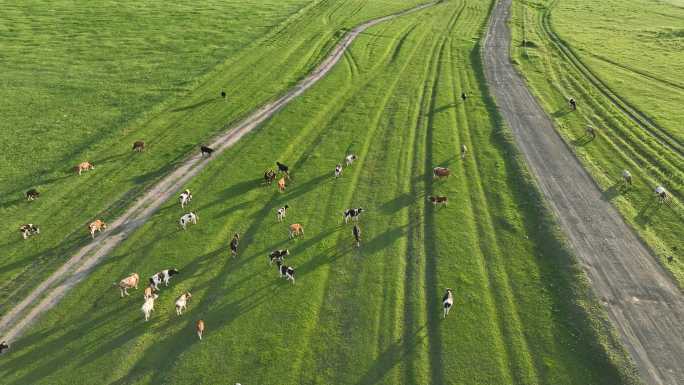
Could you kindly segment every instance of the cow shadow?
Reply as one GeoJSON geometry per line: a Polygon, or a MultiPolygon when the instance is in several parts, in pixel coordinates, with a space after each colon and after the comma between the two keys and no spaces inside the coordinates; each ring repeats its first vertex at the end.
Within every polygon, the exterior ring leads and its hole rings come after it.
{"type": "Polygon", "coordinates": [[[559,118],[564,116],[572,112],[572,110],[570,107],[566,106],[561,108],[560,108],[552,113],[551,116],[554,118],[559,118]]]}
{"type": "Polygon", "coordinates": [[[647,226],[650,222],[653,215],[657,213],[662,205],[658,203],[656,199],[649,199],[639,210],[638,214],[635,218],[636,223],[643,226],[647,226]]]}
{"type": "Polygon", "coordinates": [[[606,201],[611,201],[616,197],[622,193],[624,187],[624,183],[618,182],[613,185],[609,188],[603,191],[601,195],[602,199],[606,201]]]}
{"type": "Polygon", "coordinates": [[[175,108],[170,110],[170,112],[179,112],[194,109],[205,105],[213,102],[220,101],[221,97],[217,97],[215,98],[208,98],[192,104],[185,106],[175,108]]]}
{"type": "Polygon", "coordinates": [[[593,136],[587,133],[584,134],[584,135],[573,140],[571,142],[574,146],[581,147],[582,147],[592,142],[596,139],[596,136],[593,136]]]}
{"type": "Polygon", "coordinates": [[[454,108],[458,105],[455,103],[450,103],[436,108],[426,114],[428,116],[432,117],[437,114],[447,110],[450,109],[454,108]]]}

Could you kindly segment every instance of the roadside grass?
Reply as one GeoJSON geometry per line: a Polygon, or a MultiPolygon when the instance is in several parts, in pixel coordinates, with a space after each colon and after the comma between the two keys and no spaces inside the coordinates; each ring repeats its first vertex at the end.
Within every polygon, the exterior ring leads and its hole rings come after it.
{"type": "Polygon", "coordinates": [[[672,15],[682,11],[669,5],[638,1],[628,3],[608,1],[587,8],[588,2],[566,0],[558,2],[550,1],[514,1],[511,26],[513,35],[512,56],[542,105],[554,120],[558,131],[585,166],[603,192],[604,199],[611,201],[657,256],[664,267],[670,271],[681,288],[684,283],[684,239],[680,236],[684,230],[684,151],[681,128],[670,123],[682,120],[681,104],[684,94],[675,86],[679,79],[675,76],[681,64],[674,59],[682,54],[665,44],[662,39],[649,37],[647,30],[664,27],[657,21],[671,17],[663,14],[663,7],[672,9],[672,15]],[[672,200],[659,205],[653,191],[657,185],[662,185],[672,194],[672,200]],[[633,174],[634,186],[625,186],[621,180],[621,172],[626,169],[633,174]],[[598,138],[592,139],[584,130],[588,124],[598,128],[598,138]],[[578,111],[572,112],[567,106],[567,99],[571,96],[578,100],[578,111]],[[532,44],[526,48],[522,46],[523,32],[532,44]],[[599,37],[605,44],[594,44],[599,37]],[[649,75],[637,74],[634,69],[649,75]],[[631,74],[624,68],[632,68],[631,74]]]}
{"type": "Polygon", "coordinates": [[[4,134],[0,150],[2,169],[0,176],[0,215],[7,219],[0,234],[0,294],[0,310],[2,314],[38,283],[39,279],[53,271],[88,240],[86,225],[97,217],[110,222],[148,187],[175,167],[201,144],[251,111],[285,91],[319,62],[347,29],[363,21],[418,5],[419,0],[387,1],[308,2],[304,1],[268,1],[253,2],[233,1],[224,2],[182,3],[170,7],[163,2],[100,2],[93,4],[66,2],[12,4],[4,8],[0,42],[6,86],[0,92],[5,104],[0,130],[4,134]],[[23,242],[17,229],[24,223],[36,223],[42,230],[40,235],[23,242]],[[93,162],[96,169],[77,178],[70,169],[84,159],[93,162]],[[43,194],[38,201],[26,202],[22,195],[30,188],[36,188],[43,194]],[[145,140],[148,148],[142,155],[131,152],[135,140],[145,140]],[[218,95],[222,88],[228,92],[227,102],[218,95]]]}
{"type": "Polygon", "coordinates": [[[0,375],[7,384],[84,384],[96,377],[99,383],[126,384],[140,383],[349,384],[419,384],[436,383],[497,384],[619,384],[636,382],[634,373],[580,271],[565,246],[485,88],[478,44],[492,4],[479,1],[451,1],[373,28],[356,41],[340,63],[329,75],[263,126],[220,155],[188,185],[196,197],[189,208],[199,213],[199,223],[182,232],[176,225],[182,211],[174,200],[168,203],[24,335],[0,363],[0,375]],[[149,323],[142,321],[142,290],[132,290],[130,298],[120,299],[112,282],[137,271],[143,279],[169,266],[181,271],[161,293],[149,323]],[[292,166],[292,180],[284,194],[261,184],[260,174],[277,159],[292,166]],[[268,265],[267,253],[285,247],[292,252],[286,263],[297,268],[295,286],[277,277],[275,268],[268,265]],[[361,206],[362,248],[354,248],[351,225],[343,225],[342,210],[361,206]],[[185,289],[194,294],[187,313],[178,318],[173,311],[173,300],[185,289]],[[455,306],[447,319],[441,319],[441,296],[447,286],[455,290],[455,306]],[[333,179],[333,168],[350,152],[360,157],[339,179],[333,179]],[[301,222],[306,232],[302,240],[287,241],[287,224],[301,222]],[[239,257],[231,259],[226,245],[234,232],[241,233],[239,257]],[[450,197],[448,208],[433,207],[426,198],[433,193],[450,197]],[[452,169],[449,179],[434,181],[430,171],[438,165],[452,169]],[[285,223],[276,223],[274,209],[287,203],[291,207],[285,223]],[[194,334],[194,321],[202,318],[208,327],[201,343],[194,334]],[[463,161],[458,154],[462,142],[471,150],[463,161]],[[462,89],[470,95],[465,103],[459,98],[462,89]]]}

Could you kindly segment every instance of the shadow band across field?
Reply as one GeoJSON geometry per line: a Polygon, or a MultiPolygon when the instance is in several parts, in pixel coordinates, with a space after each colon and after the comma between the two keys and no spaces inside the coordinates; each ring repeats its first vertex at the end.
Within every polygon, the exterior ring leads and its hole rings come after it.
{"type": "Polygon", "coordinates": [[[532,95],[510,61],[509,54],[511,36],[506,23],[510,13],[511,0],[500,0],[494,8],[483,50],[486,78],[501,112],[511,129],[515,139],[576,253],[583,265],[596,294],[604,303],[609,316],[634,360],[645,382],[655,384],[680,384],[684,379],[684,367],[680,364],[684,354],[684,328],[671,326],[684,323],[684,301],[677,286],[618,213],[571,152],[555,130],[552,122],[532,95]]]}

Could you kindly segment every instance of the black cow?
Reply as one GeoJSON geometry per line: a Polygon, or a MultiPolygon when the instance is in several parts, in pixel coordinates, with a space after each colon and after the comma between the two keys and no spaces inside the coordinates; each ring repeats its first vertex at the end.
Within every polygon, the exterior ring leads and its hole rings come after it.
{"type": "Polygon", "coordinates": [[[29,189],[25,194],[27,201],[32,201],[38,198],[39,198],[40,194],[36,189],[29,189]]]}
{"type": "Polygon", "coordinates": [[[289,180],[289,167],[286,165],[277,161],[276,160],[276,164],[278,168],[279,172],[280,172],[286,175],[288,178],[289,180]]]}
{"type": "Polygon", "coordinates": [[[0,353],[1,355],[3,351],[9,349],[9,345],[5,342],[7,341],[2,341],[0,344],[0,353]]]}
{"type": "Polygon", "coordinates": [[[235,233],[230,243],[230,248],[232,257],[237,257],[238,248],[239,242],[239,234],[237,233],[235,233]]]}

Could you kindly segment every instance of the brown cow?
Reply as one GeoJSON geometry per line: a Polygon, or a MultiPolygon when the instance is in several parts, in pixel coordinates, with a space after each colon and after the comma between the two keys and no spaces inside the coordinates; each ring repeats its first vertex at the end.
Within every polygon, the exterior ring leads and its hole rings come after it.
{"type": "Polygon", "coordinates": [[[448,197],[444,196],[431,196],[427,199],[435,205],[440,204],[446,206],[448,202],[448,197]]]}
{"type": "Polygon", "coordinates": [[[137,289],[139,281],[139,275],[136,273],[132,273],[127,277],[123,278],[118,284],[121,294],[122,298],[129,295],[127,290],[133,288],[137,289]]]}
{"type": "Polygon", "coordinates": [[[303,227],[301,224],[295,223],[297,224],[291,224],[289,227],[289,238],[294,238],[298,236],[299,236],[303,237],[304,233],[303,227]]]}
{"type": "Polygon", "coordinates": [[[200,319],[196,323],[196,328],[197,334],[200,340],[202,339],[202,337],[205,327],[204,321],[200,319]]]}
{"type": "Polygon", "coordinates": [[[94,170],[94,166],[91,163],[86,161],[87,162],[83,162],[74,167],[74,172],[77,172],[79,176],[80,174],[81,176],[82,171],[94,170]]]}
{"type": "Polygon", "coordinates": [[[103,220],[98,219],[89,224],[89,230],[92,238],[94,238],[95,232],[99,232],[107,228],[106,224],[103,220]]]}
{"type": "Polygon", "coordinates": [[[286,182],[285,177],[280,177],[282,178],[278,180],[278,187],[279,191],[284,192],[286,187],[286,182]]]}
{"type": "Polygon", "coordinates": [[[152,286],[149,286],[144,289],[144,299],[147,299],[153,297],[153,296],[156,292],[152,286]]]}
{"type": "Polygon", "coordinates": [[[441,178],[443,177],[447,177],[450,175],[450,171],[448,168],[442,167],[435,167],[433,170],[433,177],[441,178]]]}
{"type": "Polygon", "coordinates": [[[133,151],[137,152],[141,152],[144,151],[145,147],[145,142],[140,140],[133,143],[133,151]]]}

